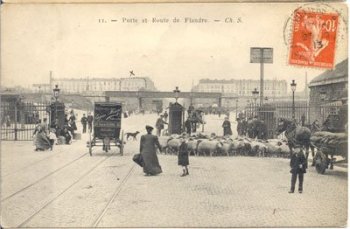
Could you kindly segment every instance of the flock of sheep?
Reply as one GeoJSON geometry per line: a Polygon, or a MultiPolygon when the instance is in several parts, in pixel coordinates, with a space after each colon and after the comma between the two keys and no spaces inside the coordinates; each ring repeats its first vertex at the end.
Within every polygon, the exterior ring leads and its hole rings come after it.
{"type": "Polygon", "coordinates": [[[278,139],[271,139],[267,140],[253,139],[246,137],[241,137],[233,138],[229,136],[215,136],[215,134],[207,135],[200,133],[196,133],[196,134],[189,136],[185,134],[181,135],[161,136],[160,135],[159,140],[162,150],[166,154],[177,154],[182,143],[187,144],[187,149],[190,155],[194,155],[198,156],[202,155],[209,156],[233,156],[237,155],[248,156],[271,157],[289,157],[290,152],[287,143],[287,141],[278,139]]]}

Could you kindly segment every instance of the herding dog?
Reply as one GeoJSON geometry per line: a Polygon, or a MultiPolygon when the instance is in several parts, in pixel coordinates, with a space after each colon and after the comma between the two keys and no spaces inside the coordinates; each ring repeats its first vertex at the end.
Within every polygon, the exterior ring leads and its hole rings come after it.
{"type": "Polygon", "coordinates": [[[137,140],[137,135],[141,132],[137,131],[133,133],[130,132],[126,133],[126,137],[128,141],[130,136],[131,137],[132,137],[134,141],[137,140]]]}

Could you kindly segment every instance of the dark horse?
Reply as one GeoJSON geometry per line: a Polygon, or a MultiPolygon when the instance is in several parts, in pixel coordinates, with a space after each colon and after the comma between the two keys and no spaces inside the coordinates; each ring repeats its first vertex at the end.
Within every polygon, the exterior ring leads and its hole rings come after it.
{"type": "Polygon", "coordinates": [[[278,124],[277,131],[279,135],[285,131],[285,135],[288,141],[288,146],[290,150],[290,152],[291,156],[293,152],[293,148],[301,147],[305,147],[306,153],[306,159],[308,159],[309,152],[309,148],[311,148],[313,158],[314,156],[314,146],[310,143],[311,132],[309,128],[301,126],[297,126],[292,120],[290,120],[283,118],[278,119],[278,124]]]}

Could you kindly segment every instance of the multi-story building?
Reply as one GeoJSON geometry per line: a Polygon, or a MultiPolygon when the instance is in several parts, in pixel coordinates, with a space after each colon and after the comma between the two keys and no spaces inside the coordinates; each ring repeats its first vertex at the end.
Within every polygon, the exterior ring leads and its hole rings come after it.
{"type": "MultiPolygon", "coordinates": [[[[198,92],[217,92],[225,94],[235,94],[240,97],[245,96],[252,96],[252,92],[256,87],[259,91],[260,85],[260,80],[238,80],[234,79],[228,80],[221,80],[201,79],[197,85],[193,87],[193,91],[198,92]]],[[[264,96],[271,97],[277,97],[286,95],[287,91],[287,82],[284,80],[264,80],[264,96]]]]}
{"type": "Polygon", "coordinates": [[[155,86],[152,80],[148,77],[131,77],[127,78],[60,78],[51,78],[51,84],[34,84],[33,87],[35,92],[50,92],[55,84],[60,88],[62,93],[71,94],[79,93],[86,94],[98,94],[104,91],[136,91],[141,90],[152,91],[156,90],[155,86]]]}
{"type": "Polygon", "coordinates": [[[137,91],[141,90],[150,91],[155,91],[156,89],[154,83],[150,78],[146,77],[131,77],[127,78],[121,78],[120,81],[120,91],[137,91]]]}
{"type": "Polygon", "coordinates": [[[315,78],[309,83],[310,93],[310,113],[312,121],[316,120],[324,122],[329,114],[339,114],[339,111],[344,108],[346,109],[345,115],[341,119],[347,122],[347,106],[346,106],[348,98],[347,94],[348,92],[348,58],[335,66],[335,70],[328,70],[323,73],[315,78]]]}

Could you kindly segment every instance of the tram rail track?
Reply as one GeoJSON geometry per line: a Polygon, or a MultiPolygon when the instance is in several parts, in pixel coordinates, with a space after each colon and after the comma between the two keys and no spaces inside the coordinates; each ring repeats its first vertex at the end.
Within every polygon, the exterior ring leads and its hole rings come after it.
{"type": "Polygon", "coordinates": [[[13,175],[21,171],[31,167],[32,166],[44,161],[51,158],[54,158],[56,156],[61,155],[66,151],[63,151],[56,153],[48,156],[37,161],[31,163],[17,170],[10,173],[8,173],[2,176],[2,178],[9,177],[7,176],[13,175]]]}
{"type": "Polygon", "coordinates": [[[136,164],[133,164],[132,166],[125,177],[123,179],[120,184],[116,187],[115,191],[105,207],[98,216],[92,225],[93,229],[94,228],[98,227],[98,225],[101,221],[104,216],[107,212],[110,206],[114,201],[123,188],[130,177],[136,166],[136,164]]]}
{"type": "MultiPolygon", "coordinates": [[[[97,163],[95,165],[82,175],[74,182],[67,187],[63,190],[57,195],[55,197],[48,201],[38,210],[25,219],[24,221],[20,223],[17,227],[22,228],[24,228],[27,223],[28,223],[37,215],[43,210],[49,206],[50,204],[56,200],[65,193],[71,188],[92,172],[100,165],[113,156],[109,156],[101,160],[97,163]]],[[[88,155],[88,153],[87,153],[83,155],[88,155]]]]}
{"type": "Polygon", "coordinates": [[[89,155],[88,153],[84,153],[79,157],[60,167],[49,173],[32,183],[17,191],[6,197],[2,199],[1,200],[2,203],[17,195],[22,192],[35,185],[39,183],[49,177],[65,168],[70,165],[88,155],[89,155]]]}

